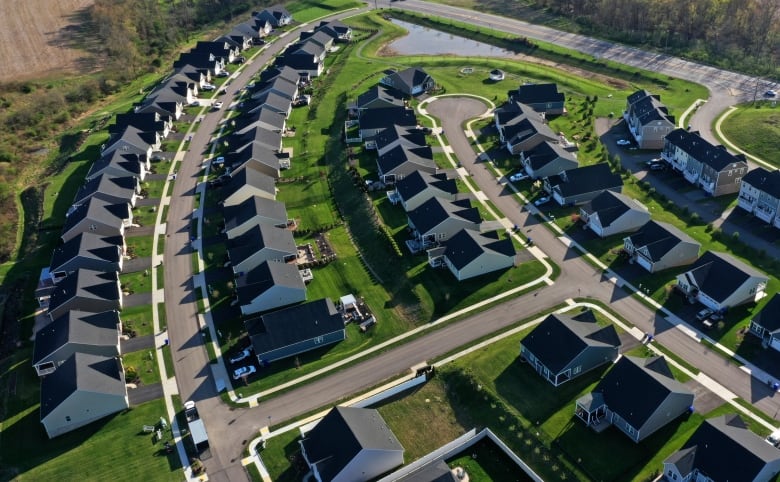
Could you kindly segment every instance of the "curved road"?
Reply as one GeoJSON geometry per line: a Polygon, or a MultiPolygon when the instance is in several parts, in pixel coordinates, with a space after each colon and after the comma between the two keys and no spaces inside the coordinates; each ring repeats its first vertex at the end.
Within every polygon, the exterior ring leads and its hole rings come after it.
{"type": "MultiPolygon", "coordinates": [[[[773,415],[780,409],[780,405],[768,396],[768,390],[719,356],[708,353],[704,347],[675,329],[621,289],[606,280],[574,251],[567,248],[520,207],[510,191],[496,181],[488,171],[473,162],[476,156],[461,127],[462,122],[485,111],[486,106],[474,98],[447,98],[429,103],[427,110],[444,122],[444,127],[456,155],[486,194],[512,222],[533,233],[534,240],[562,269],[561,276],[554,285],[517,298],[394,348],[376,357],[266,401],[261,400],[258,408],[235,410],[223,404],[217,393],[199,330],[189,235],[198,175],[211,133],[218,129],[219,113],[206,113],[179,168],[168,213],[165,250],[165,300],[168,330],[181,398],[196,400],[212,442],[212,458],[205,461],[210,479],[230,481],[248,480],[240,459],[247,443],[263,426],[283,421],[332,403],[407,370],[414,364],[450,351],[471,341],[576,296],[590,296],[608,304],[623,317],[644,331],[654,332],[659,342],[765,412],[773,415]]],[[[641,64],[649,69],[677,64],[671,60],[662,62],[654,55],[554,31],[510,20],[470,12],[472,23],[490,24],[493,28],[518,28],[518,35],[539,38],[534,32],[550,36],[546,40],[586,51],[601,46],[600,55],[611,58],[620,50],[627,56],[614,59],[631,64],[644,56],[656,59],[654,64],[641,64]]],[[[721,86],[744,76],[725,72],[717,75],[707,72],[710,68],[679,65],[675,73],[682,77],[696,76],[698,81],[712,80],[709,86],[712,92],[726,92],[721,86]]],[[[280,40],[270,46],[227,87],[229,98],[286,43],[280,40]]],[[[441,5],[405,0],[404,8],[432,8],[434,14],[463,20],[465,11],[441,5]]],[[[707,109],[700,109],[695,119],[704,119],[707,109]]],[[[751,81],[743,79],[737,85],[748,86],[751,81]]],[[[294,41],[298,33],[294,30],[288,38],[294,41]]],[[[355,14],[351,11],[336,17],[355,14]]]]}

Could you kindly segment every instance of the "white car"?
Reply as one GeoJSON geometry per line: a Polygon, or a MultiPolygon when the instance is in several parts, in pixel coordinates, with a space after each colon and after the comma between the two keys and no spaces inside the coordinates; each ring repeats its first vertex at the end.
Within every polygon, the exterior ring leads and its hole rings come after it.
{"type": "Polygon", "coordinates": [[[529,177],[526,173],[520,172],[510,175],[509,180],[512,182],[518,182],[526,179],[529,177]]]}
{"type": "Polygon", "coordinates": [[[256,368],[252,365],[246,366],[235,369],[233,373],[233,379],[236,380],[250,375],[256,373],[256,368]]]}
{"type": "Polygon", "coordinates": [[[230,72],[226,70],[222,70],[216,75],[219,77],[228,77],[230,76],[230,72]]]}
{"type": "Polygon", "coordinates": [[[550,201],[550,197],[548,196],[542,196],[534,201],[534,205],[538,207],[550,201]]]}
{"type": "Polygon", "coordinates": [[[213,107],[215,109],[221,109],[223,106],[223,102],[219,101],[215,101],[217,102],[214,102],[213,107]]]}
{"type": "Polygon", "coordinates": [[[629,140],[625,139],[620,139],[615,143],[619,146],[627,146],[631,145],[631,142],[629,140]]]}
{"type": "Polygon", "coordinates": [[[212,84],[204,84],[201,88],[202,90],[207,91],[212,91],[216,89],[216,86],[212,84]]]}
{"type": "Polygon", "coordinates": [[[245,359],[250,356],[251,352],[249,348],[246,348],[236,355],[234,357],[230,358],[230,363],[233,364],[237,363],[240,361],[245,359]]]}

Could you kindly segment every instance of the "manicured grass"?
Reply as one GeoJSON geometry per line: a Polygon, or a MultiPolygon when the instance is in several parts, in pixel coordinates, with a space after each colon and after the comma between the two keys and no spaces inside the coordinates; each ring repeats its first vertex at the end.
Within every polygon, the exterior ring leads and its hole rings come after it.
{"type": "Polygon", "coordinates": [[[152,250],[153,238],[149,236],[135,236],[126,238],[127,251],[129,255],[136,257],[148,257],[152,256],[152,250]]]}
{"type": "Polygon", "coordinates": [[[158,321],[159,327],[161,331],[165,330],[167,327],[167,321],[166,317],[167,317],[164,303],[157,304],[158,314],[158,321]]]}
{"type": "Polygon", "coordinates": [[[515,463],[489,439],[485,438],[455,457],[447,461],[450,468],[462,467],[468,475],[470,480],[481,481],[515,481],[532,482],[531,477],[519,472],[519,469],[515,463]]]}
{"type": "Polygon", "coordinates": [[[151,273],[149,269],[146,270],[132,273],[119,274],[119,278],[123,292],[130,293],[141,293],[150,292],[152,287],[151,284],[151,273]]]}
{"type": "Polygon", "coordinates": [[[147,226],[152,225],[156,222],[157,216],[157,206],[137,206],[133,211],[133,223],[142,226],[147,226]]]}
{"type": "Polygon", "coordinates": [[[120,318],[124,329],[128,329],[135,330],[138,336],[152,335],[154,330],[153,324],[152,309],[152,305],[144,305],[141,306],[126,308],[121,311],[120,318]]]}
{"type": "Polygon", "coordinates": [[[126,374],[131,367],[135,369],[142,384],[148,385],[160,382],[160,374],[157,365],[154,347],[148,349],[140,350],[135,352],[122,354],[123,363],[126,374]]]}
{"type": "Polygon", "coordinates": [[[161,351],[163,355],[164,370],[167,378],[171,378],[175,375],[174,366],[175,366],[173,361],[172,356],[170,345],[168,345],[163,347],[161,351]]]}
{"type": "Polygon", "coordinates": [[[162,197],[166,181],[164,180],[147,181],[142,182],[142,189],[146,191],[146,198],[154,199],[158,199],[162,197]]]}
{"type": "Polygon", "coordinates": [[[774,102],[762,101],[753,105],[749,104],[741,106],[727,117],[721,125],[721,130],[726,138],[741,149],[775,166],[780,168],[780,107],[772,106],[774,102]]]}
{"type": "Polygon", "coordinates": [[[273,481],[278,482],[299,482],[308,471],[304,461],[302,469],[301,464],[295,464],[291,461],[302,461],[302,456],[300,450],[300,446],[298,443],[300,433],[296,430],[291,430],[268,440],[265,449],[258,448],[260,456],[273,481]]]}
{"type": "Polygon", "coordinates": [[[315,3],[303,0],[299,0],[287,4],[286,7],[293,17],[296,22],[303,23],[344,10],[361,7],[365,4],[351,0],[328,0],[327,2],[315,3]]]}

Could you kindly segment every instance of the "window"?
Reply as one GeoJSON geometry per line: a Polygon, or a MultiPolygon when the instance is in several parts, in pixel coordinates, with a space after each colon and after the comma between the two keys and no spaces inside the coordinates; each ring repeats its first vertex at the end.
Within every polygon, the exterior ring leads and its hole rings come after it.
{"type": "Polygon", "coordinates": [[[65,416],[66,422],[71,422],[71,418],[70,416],[66,416],[66,418],[65,416]]]}
{"type": "Polygon", "coordinates": [[[575,374],[575,375],[580,373],[582,368],[581,366],[577,366],[573,368],[572,373],[575,374]]]}

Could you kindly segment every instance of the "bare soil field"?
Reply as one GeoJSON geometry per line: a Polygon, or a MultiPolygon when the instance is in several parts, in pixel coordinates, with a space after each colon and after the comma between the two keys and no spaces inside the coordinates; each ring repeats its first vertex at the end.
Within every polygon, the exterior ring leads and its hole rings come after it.
{"type": "Polygon", "coordinates": [[[92,64],[89,53],[72,47],[78,45],[79,15],[87,7],[92,4],[94,0],[0,0],[0,65],[5,66],[0,71],[0,82],[45,77],[57,74],[79,72],[91,68],[92,64]]]}

